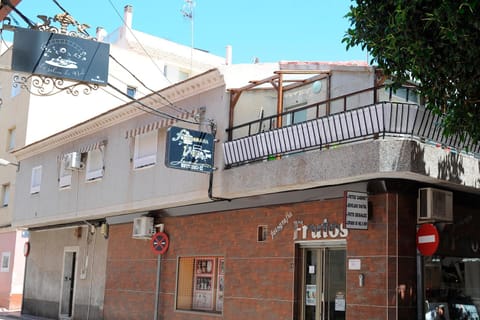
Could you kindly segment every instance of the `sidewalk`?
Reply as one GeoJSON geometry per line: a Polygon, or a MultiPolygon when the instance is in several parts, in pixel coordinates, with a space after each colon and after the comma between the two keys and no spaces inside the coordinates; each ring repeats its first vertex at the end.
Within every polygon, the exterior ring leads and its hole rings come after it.
{"type": "Polygon", "coordinates": [[[46,318],[32,316],[23,314],[23,316],[20,311],[14,311],[10,312],[2,311],[0,309],[0,320],[11,320],[15,319],[28,320],[50,320],[46,318]]]}

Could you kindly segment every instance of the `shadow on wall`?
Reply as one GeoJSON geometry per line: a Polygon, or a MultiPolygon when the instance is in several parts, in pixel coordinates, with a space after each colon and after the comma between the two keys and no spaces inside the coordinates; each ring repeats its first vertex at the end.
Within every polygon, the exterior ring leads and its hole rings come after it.
{"type": "MultiPolygon", "coordinates": [[[[452,182],[458,184],[464,183],[461,177],[465,174],[465,169],[463,165],[463,158],[459,154],[453,153],[448,153],[443,160],[438,160],[438,171],[437,178],[441,180],[452,182]]],[[[412,171],[423,175],[430,176],[430,171],[431,170],[427,171],[427,166],[424,158],[425,156],[425,148],[419,143],[413,142],[411,149],[411,159],[412,171]]],[[[479,163],[479,172],[480,170],[480,161],[479,163]]],[[[478,182],[480,185],[480,178],[478,182]]]]}
{"type": "Polygon", "coordinates": [[[430,172],[426,172],[426,164],[424,159],[425,153],[424,148],[418,143],[413,141],[412,145],[413,145],[411,153],[411,160],[412,170],[413,172],[429,176],[430,172]]]}
{"type": "Polygon", "coordinates": [[[443,180],[459,184],[463,183],[462,182],[461,176],[464,174],[465,170],[463,166],[463,159],[457,154],[451,153],[446,156],[444,160],[438,162],[438,174],[437,178],[443,180]]]}

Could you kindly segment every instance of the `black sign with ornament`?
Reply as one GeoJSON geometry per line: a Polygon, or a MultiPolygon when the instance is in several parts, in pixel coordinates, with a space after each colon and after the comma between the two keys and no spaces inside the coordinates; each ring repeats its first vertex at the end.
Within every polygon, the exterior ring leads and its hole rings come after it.
{"type": "Polygon", "coordinates": [[[32,74],[64,79],[101,85],[106,85],[108,81],[109,44],[81,38],[60,34],[21,28],[16,28],[14,33],[12,67],[13,71],[23,72],[32,74]]]}
{"type": "Polygon", "coordinates": [[[167,139],[165,165],[171,168],[193,171],[205,173],[209,173],[213,171],[214,141],[213,135],[208,133],[179,127],[169,127],[167,134],[167,139]]]}

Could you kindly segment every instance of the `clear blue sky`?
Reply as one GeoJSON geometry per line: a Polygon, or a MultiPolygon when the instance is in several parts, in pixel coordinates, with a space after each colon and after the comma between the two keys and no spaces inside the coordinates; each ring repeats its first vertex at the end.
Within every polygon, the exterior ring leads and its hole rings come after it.
{"type": "MultiPolygon", "coordinates": [[[[226,0],[196,0],[193,12],[193,46],[224,57],[226,45],[233,45],[233,63],[249,63],[256,57],[262,62],[276,62],[282,60],[317,61],[327,61],[366,60],[366,53],[357,48],[346,51],[345,46],[341,41],[350,23],[344,16],[349,10],[351,0],[240,0],[236,1],[226,0]]],[[[182,11],[186,1],[179,0],[56,0],[80,23],[87,23],[92,27],[88,30],[93,36],[97,26],[102,26],[110,33],[122,24],[123,9],[126,4],[133,5],[133,29],[158,36],[179,43],[190,46],[192,40],[191,21],[183,16],[182,11]]],[[[22,0],[17,8],[36,23],[40,21],[36,15],[53,16],[61,11],[52,0],[22,0]]],[[[25,23],[15,14],[13,16],[21,26],[26,27],[25,23]]]]}

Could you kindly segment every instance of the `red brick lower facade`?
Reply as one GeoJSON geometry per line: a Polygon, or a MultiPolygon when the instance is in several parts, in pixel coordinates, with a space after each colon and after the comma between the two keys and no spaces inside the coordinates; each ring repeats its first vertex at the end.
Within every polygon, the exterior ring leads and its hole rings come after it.
{"type": "MultiPolygon", "coordinates": [[[[160,285],[158,300],[158,313],[160,319],[276,319],[301,319],[301,313],[309,313],[315,303],[305,292],[304,276],[310,277],[317,272],[313,263],[304,265],[308,259],[301,256],[311,248],[338,248],[345,252],[343,267],[345,292],[339,291],[335,293],[335,305],[331,304],[328,311],[339,315],[337,319],[414,319],[416,310],[415,227],[416,203],[415,197],[391,193],[369,196],[368,230],[344,230],[344,198],[255,208],[180,217],[157,218],[155,223],[163,223],[169,238],[169,250],[161,256],[160,285]],[[193,298],[192,288],[180,289],[179,270],[187,260],[195,261],[193,267],[197,286],[202,289],[210,289],[214,292],[213,311],[185,310],[192,307],[179,307],[183,300],[179,296],[179,290],[189,291],[193,298]],[[196,277],[197,267],[214,269],[213,284],[196,277]],[[310,228],[304,235],[302,226],[319,226],[328,223],[330,229],[320,230],[313,238],[310,228]],[[213,264],[202,266],[197,257],[212,257],[213,264]],[[267,231],[265,241],[262,241],[262,229],[267,231]],[[363,275],[365,281],[360,286],[359,275],[363,275]]],[[[158,258],[151,250],[149,241],[132,239],[132,224],[120,224],[110,226],[109,247],[108,251],[104,314],[105,319],[150,319],[154,318],[158,258]]],[[[316,288],[310,286],[308,290],[315,293],[316,288]]]]}

